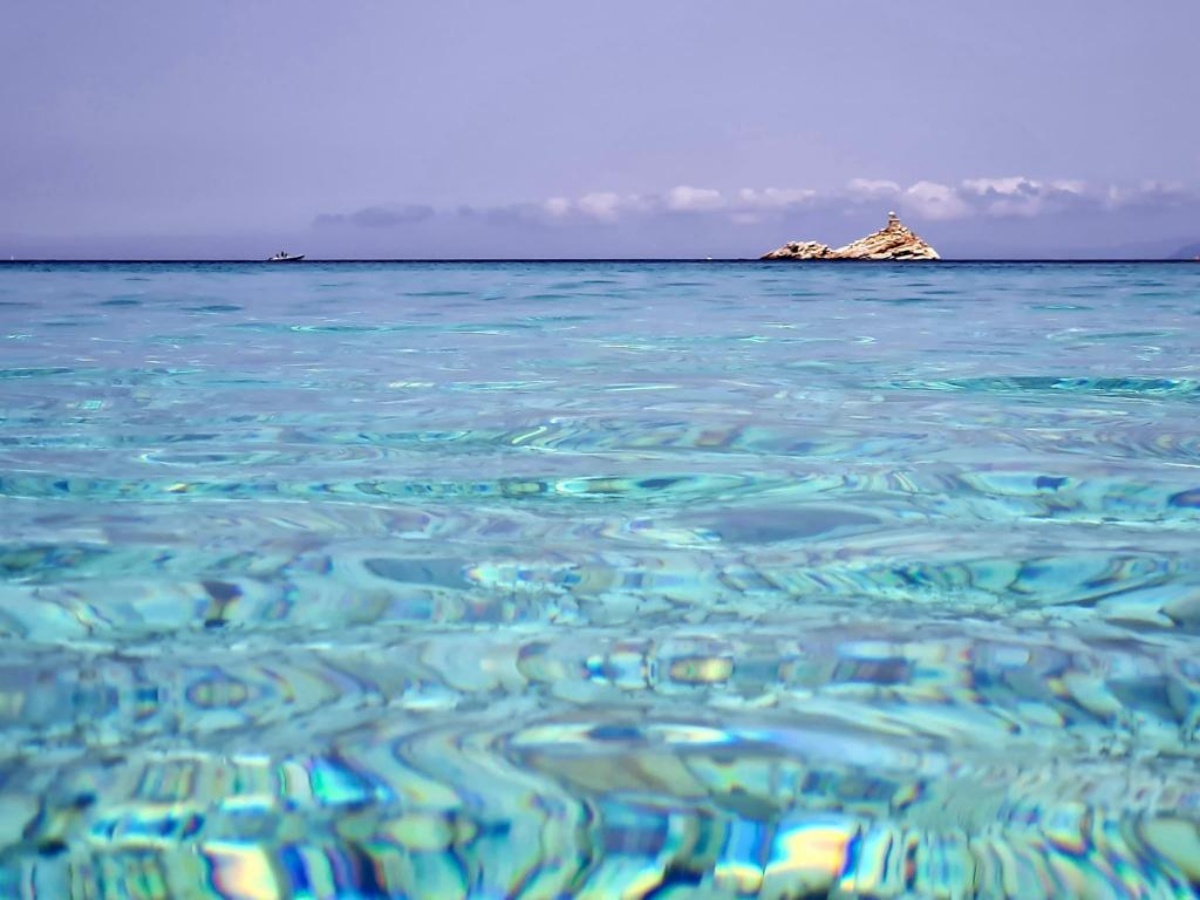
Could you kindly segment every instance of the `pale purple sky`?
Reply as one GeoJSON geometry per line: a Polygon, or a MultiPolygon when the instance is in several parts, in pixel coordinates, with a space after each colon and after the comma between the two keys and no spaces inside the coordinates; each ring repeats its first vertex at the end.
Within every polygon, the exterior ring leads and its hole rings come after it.
{"type": "Polygon", "coordinates": [[[1200,1],[1057,0],[820,3],[693,0],[612,0],[591,4],[546,0],[403,2],[399,0],[211,0],[189,4],[147,0],[6,0],[0,38],[0,255],[261,257],[283,246],[323,257],[753,256],[793,238],[845,241],[880,225],[891,207],[949,256],[1161,255],[1200,238],[1200,1]]]}

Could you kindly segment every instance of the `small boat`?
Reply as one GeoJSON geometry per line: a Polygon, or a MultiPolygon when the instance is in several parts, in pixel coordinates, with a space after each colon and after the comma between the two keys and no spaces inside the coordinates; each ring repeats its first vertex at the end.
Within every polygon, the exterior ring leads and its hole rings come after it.
{"type": "Polygon", "coordinates": [[[297,262],[305,259],[304,254],[290,254],[282,250],[267,260],[269,262],[297,262]]]}

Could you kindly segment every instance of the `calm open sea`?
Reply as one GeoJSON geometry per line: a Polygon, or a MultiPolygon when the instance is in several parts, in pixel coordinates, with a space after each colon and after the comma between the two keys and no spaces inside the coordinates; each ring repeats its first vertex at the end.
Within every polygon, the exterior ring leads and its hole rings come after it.
{"type": "Polygon", "coordinates": [[[10,264],[0,274],[0,898],[763,897],[1193,897],[1200,883],[1200,266],[1136,264],[309,264],[10,264]]]}

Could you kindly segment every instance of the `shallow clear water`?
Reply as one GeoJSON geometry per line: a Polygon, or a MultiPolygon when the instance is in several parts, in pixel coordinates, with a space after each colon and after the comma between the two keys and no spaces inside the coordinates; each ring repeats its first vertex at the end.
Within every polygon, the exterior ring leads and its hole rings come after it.
{"type": "Polygon", "coordinates": [[[698,264],[0,265],[0,896],[25,898],[708,897],[1193,896],[1200,886],[1200,267],[1181,265],[822,265],[698,264]]]}

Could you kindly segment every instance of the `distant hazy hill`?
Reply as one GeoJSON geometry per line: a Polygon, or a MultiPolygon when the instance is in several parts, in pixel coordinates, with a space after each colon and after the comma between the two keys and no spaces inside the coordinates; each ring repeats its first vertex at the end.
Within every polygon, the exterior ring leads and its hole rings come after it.
{"type": "Polygon", "coordinates": [[[1191,260],[1200,257],[1200,243],[1195,243],[1186,246],[1180,249],[1169,258],[1173,259],[1184,259],[1191,260]]]}

